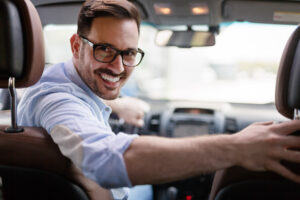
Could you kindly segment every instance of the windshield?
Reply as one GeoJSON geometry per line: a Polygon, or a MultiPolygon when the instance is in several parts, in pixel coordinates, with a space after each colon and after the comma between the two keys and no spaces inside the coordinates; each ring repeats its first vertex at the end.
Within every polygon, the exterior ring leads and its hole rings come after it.
{"type": "MultiPolygon", "coordinates": [[[[147,24],[142,24],[139,44],[140,48],[144,50],[146,54],[142,63],[134,71],[133,76],[123,89],[123,94],[131,96],[137,96],[145,98],[158,99],[210,101],[221,102],[256,103],[269,103],[274,101],[276,74],[279,64],[281,55],[287,40],[296,26],[256,24],[248,23],[235,23],[231,24],[222,24],[220,33],[216,38],[216,45],[212,47],[185,48],[169,47],[159,47],[154,43],[154,39],[157,32],[156,28],[147,24]]],[[[65,26],[60,25],[58,26],[51,25],[45,27],[44,30],[46,45],[46,63],[54,63],[64,61],[72,56],[69,41],[70,36],[76,32],[76,26],[71,25],[65,26]]]]}

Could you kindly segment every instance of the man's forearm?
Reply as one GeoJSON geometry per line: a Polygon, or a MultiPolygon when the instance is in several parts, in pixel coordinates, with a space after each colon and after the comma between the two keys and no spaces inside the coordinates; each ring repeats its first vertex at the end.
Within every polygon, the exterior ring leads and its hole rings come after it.
{"type": "Polygon", "coordinates": [[[220,169],[236,165],[252,170],[261,171],[269,170],[277,173],[289,179],[300,183],[300,176],[283,166],[281,162],[283,160],[300,163],[300,156],[299,151],[293,151],[292,149],[300,149],[300,137],[290,135],[290,133],[300,129],[300,120],[294,120],[292,121],[275,124],[272,122],[263,122],[255,123],[249,126],[237,133],[232,135],[222,135],[200,136],[192,138],[186,138],[176,139],[153,137],[142,137],[136,138],[125,152],[124,157],[126,164],[129,177],[133,184],[158,183],[172,181],[214,171],[220,169]]]}
{"type": "Polygon", "coordinates": [[[229,135],[215,135],[213,136],[205,136],[180,139],[175,139],[158,137],[144,136],[135,139],[124,154],[124,157],[129,177],[133,185],[150,183],[149,184],[169,182],[205,173],[208,173],[216,170],[234,165],[235,159],[236,158],[235,153],[237,151],[232,144],[233,143],[229,135]]]}

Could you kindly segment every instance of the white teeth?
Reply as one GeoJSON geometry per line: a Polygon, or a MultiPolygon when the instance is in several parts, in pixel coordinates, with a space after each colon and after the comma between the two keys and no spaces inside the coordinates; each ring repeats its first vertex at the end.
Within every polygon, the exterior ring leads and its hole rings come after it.
{"type": "Polygon", "coordinates": [[[104,73],[101,73],[101,76],[104,80],[109,81],[114,83],[120,80],[120,77],[114,77],[104,73]]]}

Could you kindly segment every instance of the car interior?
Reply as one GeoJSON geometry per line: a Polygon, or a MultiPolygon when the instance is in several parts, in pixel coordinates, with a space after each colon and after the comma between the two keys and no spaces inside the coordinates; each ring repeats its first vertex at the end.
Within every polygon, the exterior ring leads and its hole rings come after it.
{"type": "MultiPolygon", "coordinates": [[[[155,45],[165,50],[146,52],[146,57],[152,53],[156,56],[168,57],[175,60],[170,63],[175,65],[176,60],[169,53],[180,51],[179,55],[186,56],[195,49],[201,48],[206,50],[221,43],[220,37],[228,30],[227,26],[240,22],[272,25],[278,25],[282,29],[291,26],[288,38],[282,38],[285,47],[278,57],[281,61],[275,64],[276,85],[274,82],[274,95],[272,102],[254,103],[225,100],[224,101],[189,99],[190,95],[183,93],[174,94],[168,90],[169,85],[165,85],[160,75],[175,76],[174,73],[186,72],[181,68],[164,68],[160,66],[166,64],[164,59],[158,65],[152,57],[151,62],[146,60],[141,73],[145,73],[152,66],[156,74],[150,77],[142,77],[141,79],[153,80],[146,91],[147,96],[136,95],[150,104],[151,110],[146,114],[144,127],[135,127],[125,123],[115,115],[111,116],[110,123],[115,132],[123,131],[129,134],[154,135],[169,137],[182,137],[209,134],[227,133],[232,134],[257,121],[282,121],[299,119],[300,99],[300,82],[298,78],[300,70],[300,0],[294,0],[184,0],[131,0],[140,10],[145,32],[155,30],[151,43],[140,35],[148,46],[155,45]],[[167,97],[161,97],[159,92],[171,95],[167,97]],[[165,49],[171,49],[167,54],[165,49]],[[177,95],[181,98],[171,98],[177,95]]],[[[0,78],[2,110],[0,112],[0,199],[97,199],[101,200],[112,199],[110,192],[83,176],[70,161],[61,154],[59,149],[44,129],[35,127],[20,127],[17,123],[16,107],[19,97],[19,88],[29,87],[37,82],[41,76],[45,65],[52,64],[47,56],[49,40],[46,30],[55,26],[76,24],[77,15],[83,0],[0,0],[0,25],[0,78]]],[[[233,167],[210,174],[202,175],[188,179],[164,184],[153,185],[154,200],[219,200],[252,199],[300,199],[299,185],[270,172],[253,172],[237,167],[233,167]]],[[[223,86],[227,86],[225,82],[234,70],[226,65],[233,64],[224,59],[222,68],[215,67],[213,72],[203,67],[209,73],[201,76],[202,71],[192,71],[192,68],[186,68],[193,73],[199,74],[197,79],[202,79],[204,84],[219,76],[223,77],[223,86]]],[[[299,165],[292,163],[285,163],[292,171],[300,172],[299,165]]],[[[171,85],[180,86],[177,78],[165,81],[171,85]]],[[[244,40],[251,40],[251,35],[239,35],[244,40]]],[[[211,91],[214,95],[222,97],[223,93],[211,91]]],[[[252,93],[244,93],[244,98],[251,98],[252,93]]],[[[138,90],[143,89],[144,84],[138,84],[138,90]]],[[[193,59],[190,66],[197,68],[193,59]]],[[[181,78],[187,82],[190,77],[186,78],[181,78]]],[[[68,31],[63,26],[63,33],[68,31]]],[[[258,73],[253,75],[260,76],[262,71],[258,73]]],[[[194,88],[202,88],[196,84],[194,88]]],[[[262,65],[257,61],[255,65],[262,65]]],[[[273,53],[270,46],[269,52],[273,53]]],[[[209,89],[205,92],[210,93],[209,89]]]]}

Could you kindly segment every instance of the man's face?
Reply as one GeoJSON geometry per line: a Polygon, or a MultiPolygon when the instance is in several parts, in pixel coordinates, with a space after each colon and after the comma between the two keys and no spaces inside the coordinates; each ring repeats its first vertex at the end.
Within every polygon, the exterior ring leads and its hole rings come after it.
{"type": "MultiPolygon", "coordinates": [[[[93,48],[86,43],[77,35],[76,35],[74,40],[78,42],[78,54],[76,57],[73,49],[73,57],[75,66],[79,74],[83,80],[95,94],[104,99],[114,99],[118,97],[122,86],[123,86],[129,77],[133,70],[133,67],[124,66],[122,62],[122,58],[119,54],[111,63],[102,63],[96,60],[93,55],[93,48]]],[[[95,44],[107,44],[119,50],[138,49],[138,39],[139,37],[137,23],[133,20],[123,19],[119,19],[112,17],[99,17],[94,19],[89,34],[84,36],[90,41],[95,44]]],[[[73,44],[72,39],[71,42],[73,44]]]]}

